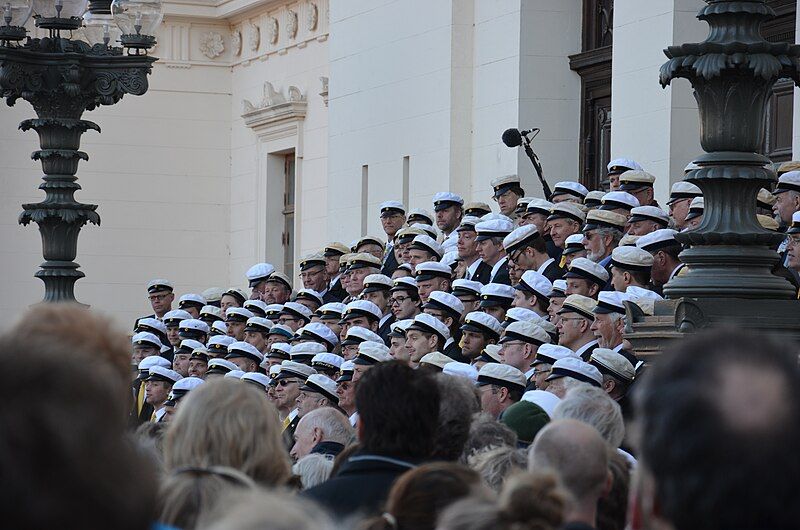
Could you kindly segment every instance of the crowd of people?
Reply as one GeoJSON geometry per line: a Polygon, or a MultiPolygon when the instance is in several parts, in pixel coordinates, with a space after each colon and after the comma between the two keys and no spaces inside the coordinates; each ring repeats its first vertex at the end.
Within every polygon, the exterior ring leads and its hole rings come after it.
{"type": "MultiPolygon", "coordinates": [[[[42,306],[33,310],[0,341],[6,402],[0,417],[0,464],[8,513],[24,514],[22,528],[47,528],[71,518],[82,528],[310,528],[485,530],[491,529],[796,528],[800,392],[796,350],[731,329],[691,339],[652,364],[641,361],[623,334],[633,307],[651,315],[667,281],[684,272],[677,235],[702,223],[703,201],[700,189],[685,180],[673,185],[666,212],[654,201],[654,178],[631,159],[616,159],[608,165],[610,192],[590,191],[577,182],[558,182],[548,200],[526,197],[518,177],[509,175],[491,182],[498,213],[485,203],[467,203],[453,192],[436,193],[432,213],[387,200],[379,208],[384,237],[364,236],[348,245],[335,241],[300,260],[300,285],[268,263],[255,264],[245,274],[249,289],[213,287],[177,297],[171,281],[157,278],[146,286],[153,313],[136,321],[132,338],[123,338],[101,318],[77,307],[42,306]]],[[[758,195],[759,220],[765,229],[788,232],[775,273],[796,281],[794,245],[800,241],[800,163],[781,166],[778,187],[758,195]]]]}

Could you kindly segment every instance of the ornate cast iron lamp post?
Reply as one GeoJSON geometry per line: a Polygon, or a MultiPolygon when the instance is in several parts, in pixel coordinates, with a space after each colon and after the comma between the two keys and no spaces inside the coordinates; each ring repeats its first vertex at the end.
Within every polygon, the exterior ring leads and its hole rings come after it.
{"type": "Polygon", "coordinates": [[[40,187],[47,194],[42,202],[22,205],[19,222],[25,226],[32,221],[38,224],[42,240],[44,261],[35,275],[45,283],[45,302],[74,301],[74,283],[84,275],[76,262],[78,231],[88,222],[99,225],[100,219],[95,205],[77,202],[73,195],[79,188],[76,175],[79,160],[88,160],[87,154],[79,150],[81,135],[88,130],[101,131],[95,123],[81,119],[84,111],[117,103],[125,94],[142,95],[149,89],[147,77],[156,58],[147,55],[147,50],[155,44],[154,31],[162,19],[161,0],[112,0],[93,0],[86,9],[87,0],[32,0],[0,0],[4,25],[0,25],[0,95],[11,106],[20,98],[32,104],[38,118],[23,121],[19,126],[23,131],[34,129],[39,134],[40,150],[34,152],[32,158],[41,162],[44,174],[40,187]],[[45,38],[26,38],[25,24],[32,15],[38,28],[49,30],[45,38]],[[71,32],[82,28],[88,42],[72,38],[71,32]],[[123,47],[113,46],[118,38],[123,47]]]}
{"type": "Polygon", "coordinates": [[[776,15],[764,0],[705,0],[707,5],[699,11],[698,17],[710,26],[709,36],[703,42],[669,47],[664,51],[669,59],[661,68],[660,81],[663,87],[676,78],[686,78],[692,84],[700,113],[701,145],[706,152],[693,161],[700,167],[689,172],[685,178],[702,188],[705,200],[705,212],[700,227],[677,236],[680,242],[691,246],[681,253],[681,260],[689,266],[688,274],[674,278],[663,287],[668,300],[656,302],[652,315],[646,315],[635,305],[629,303],[626,336],[643,359],[661,353],[669,342],[697,329],[724,323],[750,329],[781,334],[791,340],[800,341],[800,302],[793,299],[794,291],[788,281],[770,272],[780,258],[770,247],[777,245],[784,237],[761,228],[756,217],[756,194],[761,187],[768,187],[776,180],[767,158],[758,154],[764,135],[765,106],[774,83],[781,78],[790,78],[797,84],[800,77],[800,46],[767,42],[760,34],[761,24],[776,15]]]}
{"type": "Polygon", "coordinates": [[[664,52],[670,60],[662,66],[660,76],[661,86],[666,86],[675,78],[686,78],[691,82],[700,112],[701,144],[706,153],[694,161],[700,168],[689,172],[685,179],[701,187],[705,200],[705,212],[701,225],[695,230],[678,236],[679,241],[692,246],[681,254],[681,258],[689,267],[689,274],[674,278],[663,289],[668,298],[708,298],[787,299],[793,297],[795,291],[787,281],[770,273],[779,256],[768,247],[780,243],[783,236],[761,228],[756,217],[756,194],[761,187],[768,187],[775,179],[774,173],[765,166],[770,160],[756,153],[763,143],[765,107],[774,83],[781,78],[792,78],[797,84],[800,74],[800,46],[767,42],[760,34],[761,23],[776,16],[763,0],[706,0],[708,5],[701,9],[697,18],[710,24],[710,34],[704,42],[669,47],[664,52]]]}

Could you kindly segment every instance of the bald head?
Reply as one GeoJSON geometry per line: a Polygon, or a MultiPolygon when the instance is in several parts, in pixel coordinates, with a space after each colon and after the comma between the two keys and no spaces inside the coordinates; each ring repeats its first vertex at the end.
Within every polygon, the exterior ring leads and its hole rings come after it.
{"type": "Polygon", "coordinates": [[[608,478],[608,450],[605,442],[596,429],[584,423],[574,420],[566,419],[552,422],[539,432],[529,451],[528,467],[530,471],[552,470],[559,478],[565,488],[578,503],[597,501],[603,492],[608,478]]]}

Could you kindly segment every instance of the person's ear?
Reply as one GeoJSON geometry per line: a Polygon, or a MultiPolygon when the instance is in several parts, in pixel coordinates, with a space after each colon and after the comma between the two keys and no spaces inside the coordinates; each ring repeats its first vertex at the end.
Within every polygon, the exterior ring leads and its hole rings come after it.
{"type": "Polygon", "coordinates": [[[595,283],[591,283],[590,287],[589,288],[589,297],[594,298],[595,298],[600,290],[600,286],[595,283]]]}
{"type": "Polygon", "coordinates": [[[315,427],[312,432],[312,439],[315,445],[320,442],[323,441],[322,431],[319,427],[315,427]]]}
{"type": "Polygon", "coordinates": [[[432,351],[436,350],[438,346],[439,339],[437,335],[433,334],[432,333],[428,339],[427,338],[428,346],[428,347],[432,349],[432,351]]]}
{"type": "Polygon", "coordinates": [[[632,278],[631,274],[627,271],[624,271],[622,274],[623,281],[627,284],[631,284],[632,282],[632,278]]]}
{"type": "Polygon", "coordinates": [[[452,327],[454,323],[454,319],[451,317],[446,317],[445,320],[445,325],[448,329],[452,328],[452,327]]]}

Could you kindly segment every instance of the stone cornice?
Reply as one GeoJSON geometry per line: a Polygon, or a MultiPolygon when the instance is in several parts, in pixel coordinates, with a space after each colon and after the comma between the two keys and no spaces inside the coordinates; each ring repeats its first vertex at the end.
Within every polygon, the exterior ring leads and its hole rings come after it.
{"type": "Polygon", "coordinates": [[[260,138],[271,139],[285,137],[297,134],[300,126],[300,122],[305,118],[307,106],[306,98],[296,86],[289,86],[286,95],[275,89],[271,82],[265,82],[263,97],[261,101],[255,104],[246,99],[242,100],[243,108],[242,117],[246,126],[252,129],[260,138]]]}

